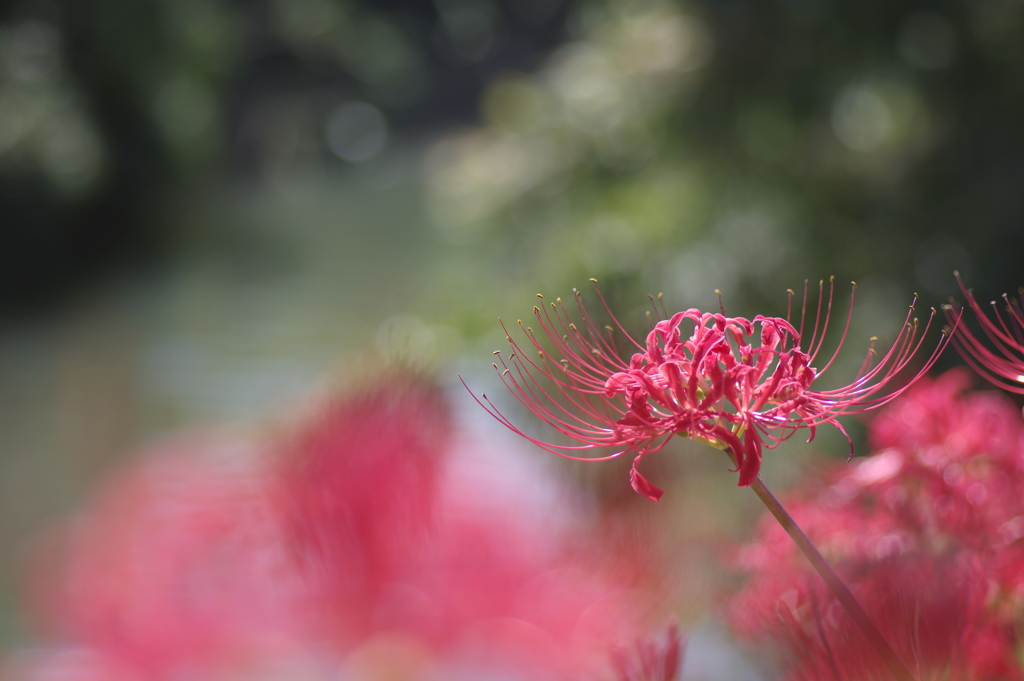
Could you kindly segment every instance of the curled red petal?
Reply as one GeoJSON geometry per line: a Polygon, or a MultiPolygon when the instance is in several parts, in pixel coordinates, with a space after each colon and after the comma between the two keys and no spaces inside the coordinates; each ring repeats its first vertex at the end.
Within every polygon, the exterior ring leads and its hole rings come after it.
{"type": "Polygon", "coordinates": [[[640,454],[634,459],[630,474],[630,479],[633,489],[638,493],[653,501],[657,502],[663,494],[663,490],[653,485],[638,471],[637,467],[644,454],[640,454]]]}

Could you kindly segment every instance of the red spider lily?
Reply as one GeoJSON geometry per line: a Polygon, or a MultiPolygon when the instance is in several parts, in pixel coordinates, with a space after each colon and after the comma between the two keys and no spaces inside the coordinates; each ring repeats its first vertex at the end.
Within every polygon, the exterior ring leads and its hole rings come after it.
{"type": "MultiPolygon", "coordinates": [[[[843,562],[845,575],[886,637],[915,670],[916,678],[939,679],[952,668],[961,680],[968,663],[964,658],[965,630],[970,611],[968,580],[979,576],[958,561],[942,560],[914,553],[906,553],[895,558],[843,562]]],[[[840,681],[844,679],[889,679],[885,665],[840,606],[818,580],[794,570],[789,575],[777,576],[775,582],[756,585],[770,593],[742,593],[737,606],[746,610],[736,623],[741,629],[745,623],[751,633],[776,636],[791,654],[791,668],[784,677],[791,681],[840,681]]]]}
{"type": "MultiPolygon", "coordinates": [[[[578,444],[569,446],[543,442],[522,432],[483,395],[477,401],[505,426],[558,456],[582,460],[604,460],[635,452],[631,478],[633,489],[654,501],[663,493],[636,470],[643,457],[664,447],[675,434],[683,435],[733,453],[741,486],[749,486],[759,473],[763,448],[773,448],[805,427],[812,440],[819,425],[831,424],[847,435],[836,417],[863,412],[886,404],[907,387],[877,396],[912,361],[935,315],[934,308],[921,334],[912,303],[904,325],[891,347],[875,365],[872,346],[852,383],[834,390],[812,390],[812,384],[832,366],[846,338],[854,296],[851,290],[849,314],[836,350],[820,370],[812,366],[820,353],[830,320],[834,289],[833,277],[823,315],[824,290],[822,281],[809,343],[801,344],[807,313],[806,281],[799,331],[787,318],[757,316],[752,320],[689,309],[656,322],[641,345],[612,317],[613,325],[598,329],[578,291],[574,291],[580,322],[578,326],[559,299],[548,307],[534,306],[534,315],[553,352],[548,352],[532,328],[523,326],[529,352],[506,331],[512,354],[495,365],[504,384],[525,407],[578,444]],[[615,338],[616,329],[638,350],[627,361],[619,352],[615,338]],[[607,457],[575,457],[575,452],[599,447],[623,448],[607,457]]],[[[949,338],[945,336],[908,386],[933,365],[949,338]]],[[[592,279],[606,312],[612,314],[592,279]]]]}
{"type": "MultiPolygon", "coordinates": [[[[832,466],[800,484],[787,506],[850,585],[892,645],[918,670],[917,677],[986,680],[1024,678],[1017,652],[1022,642],[1020,622],[1024,621],[1024,471],[1024,422],[1008,398],[997,393],[964,393],[970,378],[964,367],[933,380],[925,378],[871,422],[870,441],[879,453],[850,465],[832,466]]],[[[731,622],[739,632],[757,638],[778,637],[792,656],[788,679],[888,678],[880,660],[836,602],[812,576],[809,567],[780,527],[768,517],[760,523],[754,540],[738,550],[738,563],[751,574],[745,586],[732,600],[731,622]]]]}
{"type": "MultiPolygon", "coordinates": [[[[1011,299],[1006,293],[1002,296],[1005,306],[1005,317],[1000,311],[996,301],[991,301],[992,317],[988,316],[976,299],[972,290],[965,287],[958,272],[954,272],[958,283],[967,301],[968,306],[973,310],[985,335],[995,349],[990,348],[967,328],[963,328],[954,340],[957,349],[966,362],[988,381],[1011,392],[1024,394],[1024,313],[1021,306],[1024,301],[1024,287],[1019,291],[1020,299],[1011,299]]],[[[961,309],[955,302],[945,308],[949,316],[958,315],[961,309]]]]}

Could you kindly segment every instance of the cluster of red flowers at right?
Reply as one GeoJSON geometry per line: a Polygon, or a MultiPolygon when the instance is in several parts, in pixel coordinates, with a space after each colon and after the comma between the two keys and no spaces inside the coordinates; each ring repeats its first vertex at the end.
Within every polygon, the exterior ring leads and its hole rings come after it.
{"type": "MultiPolygon", "coordinates": [[[[886,637],[918,678],[968,679],[978,681],[1024,679],[1019,653],[1024,645],[1024,455],[1024,423],[1019,410],[1005,396],[987,392],[965,393],[971,377],[961,368],[934,379],[924,379],[876,418],[869,429],[875,454],[852,465],[843,464],[807,484],[786,507],[836,569],[886,637]]],[[[788,679],[889,679],[883,663],[777,524],[768,517],[760,525],[755,540],[739,550],[738,561],[752,576],[732,602],[731,618],[738,631],[757,638],[777,635],[791,654],[788,679]]]]}

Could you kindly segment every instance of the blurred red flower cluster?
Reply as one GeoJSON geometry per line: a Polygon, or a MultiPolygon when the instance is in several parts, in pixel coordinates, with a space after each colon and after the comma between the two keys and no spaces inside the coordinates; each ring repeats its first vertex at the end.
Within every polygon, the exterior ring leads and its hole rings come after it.
{"type": "Polygon", "coordinates": [[[267,679],[391,681],[455,678],[669,680],[678,678],[680,639],[674,629],[649,643],[666,613],[637,576],[636,556],[610,548],[551,476],[515,476],[516,459],[455,426],[439,390],[397,373],[327,402],[297,430],[269,440],[225,434],[176,439],[147,452],[111,478],[84,510],[44,541],[34,579],[34,608],[53,645],[9,661],[5,678],[57,681],[125,681],[267,679]]]}
{"type": "MultiPolygon", "coordinates": [[[[1004,395],[966,391],[971,377],[961,368],[933,380],[924,378],[870,424],[870,438],[875,454],[853,464],[835,466],[801,487],[786,507],[836,569],[917,678],[970,679],[975,681],[1024,679],[1018,654],[1024,644],[1024,439],[1024,427],[1019,410],[1004,395]]],[[[773,518],[762,520],[755,540],[739,549],[738,562],[751,576],[731,604],[731,619],[738,630],[757,639],[775,635],[785,643],[789,679],[889,679],[882,662],[773,518]]]]}

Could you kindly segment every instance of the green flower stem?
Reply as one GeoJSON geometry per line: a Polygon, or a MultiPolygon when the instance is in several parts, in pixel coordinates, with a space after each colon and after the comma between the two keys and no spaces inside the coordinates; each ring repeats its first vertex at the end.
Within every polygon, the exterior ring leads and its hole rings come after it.
{"type": "Polygon", "coordinates": [[[914,677],[899,656],[890,645],[841,579],[781,504],[765,485],[759,474],[749,486],[755,493],[797,545],[880,656],[895,678],[899,681],[914,681],[914,677]]]}

